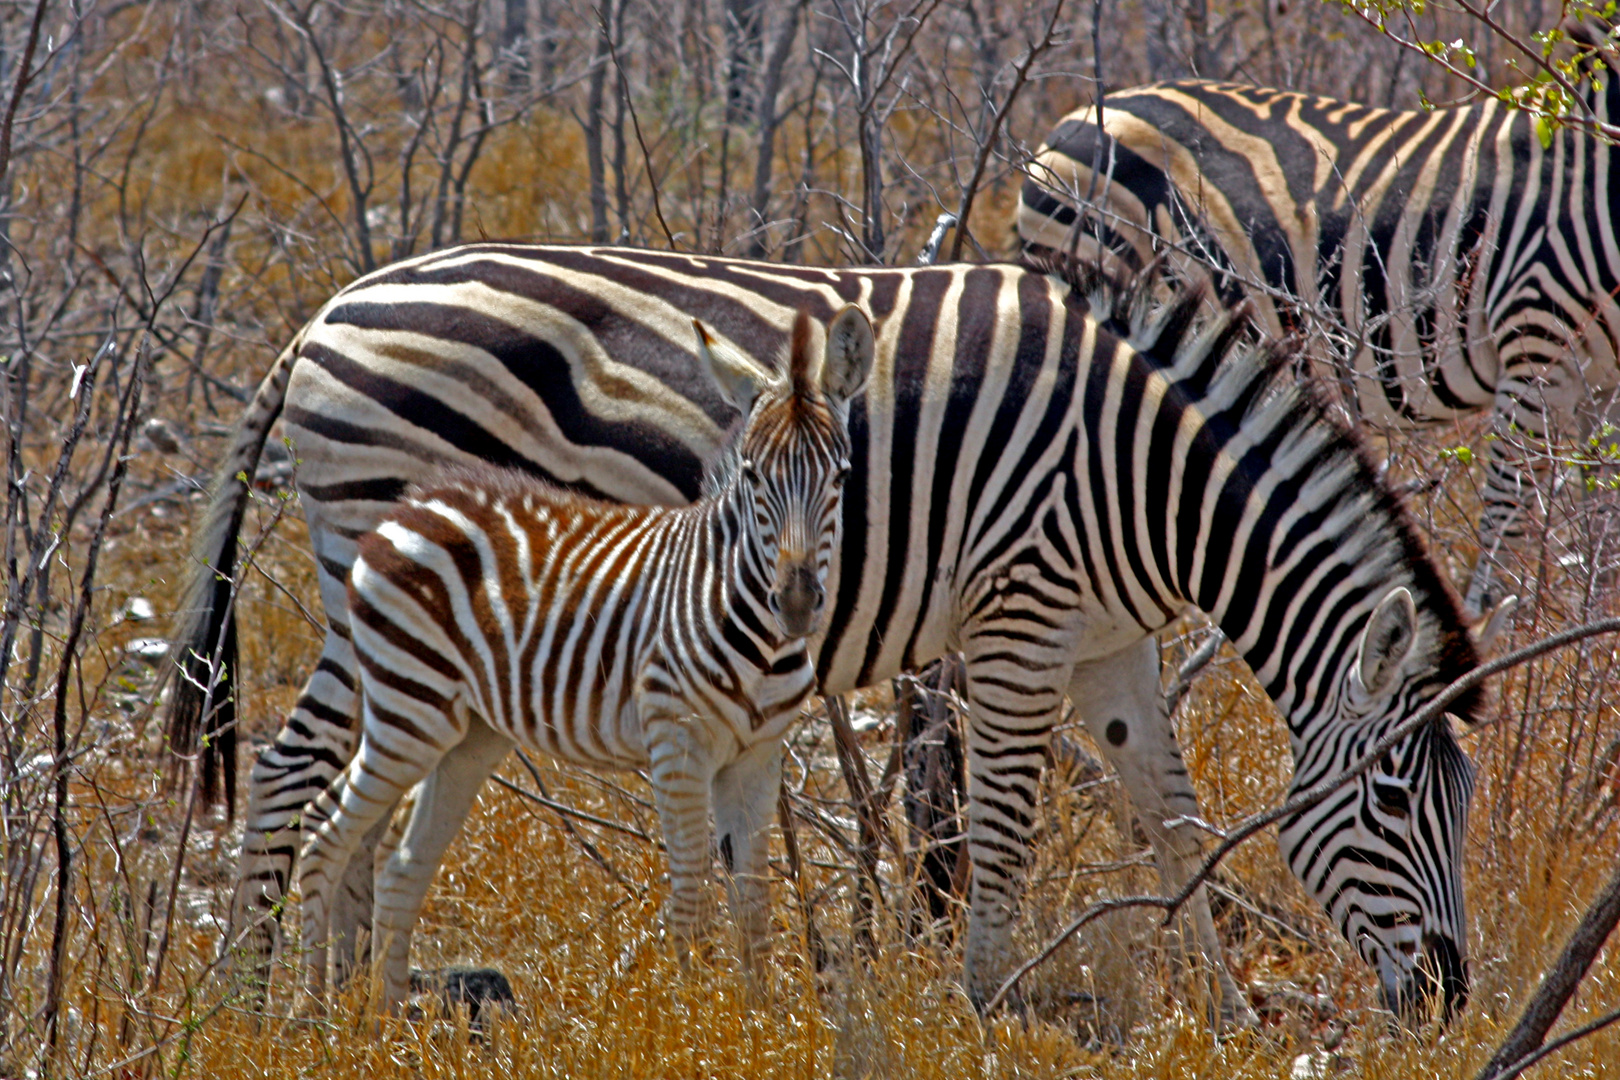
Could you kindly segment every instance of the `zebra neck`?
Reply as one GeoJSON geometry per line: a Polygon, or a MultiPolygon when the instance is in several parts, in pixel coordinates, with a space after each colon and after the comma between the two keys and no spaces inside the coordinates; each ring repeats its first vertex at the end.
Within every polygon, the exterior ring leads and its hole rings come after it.
{"type": "MultiPolygon", "coordinates": [[[[1356,448],[1286,377],[1242,363],[1227,363],[1203,389],[1194,381],[1180,383],[1166,398],[1197,395],[1186,407],[1200,415],[1205,452],[1218,442],[1216,454],[1192,453],[1189,441],[1170,488],[1184,493],[1170,500],[1164,532],[1174,538],[1167,553],[1182,598],[1203,610],[1219,625],[1299,734],[1333,708],[1373,608],[1396,586],[1410,588],[1418,613],[1418,655],[1439,656],[1449,651],[1449,630],[1460,623],[1450,596],[1395,503],[1356,448]],[[1209,493],[1195,500],[1184,495],[1197,489],[1209,493]]],[[[1436,691],[1458,673],[1448,668],[1436,691]]]]}

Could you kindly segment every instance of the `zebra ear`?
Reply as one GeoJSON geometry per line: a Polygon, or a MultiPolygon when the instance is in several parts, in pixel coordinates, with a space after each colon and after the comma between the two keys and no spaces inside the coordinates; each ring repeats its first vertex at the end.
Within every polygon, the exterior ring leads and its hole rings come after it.
{"type": "Polygon", "coordinates": [[[1481,657],[1489,657],[1498,638],[1509,621],[1519,602],[1517,595],[1504,598],[1490,611],[1469,627],[1469,632],[1481,657]]]}
{"type": "Polygon", "coordinates": [[[725,399],[746,417],[751,411],[754,402],[763,388],[774,379],[774,375],[740,351],[715,340],[698,319],[693,318],[693,325],[698,338],[700,355],[711,377],[725,399]]]}
{"type": "Polygon", "coordinates": [[[873,329],[867,316],[856,306],[852,304],[844,307],[827,327],[826,343],[820,378],[823,394],[841,404],[850,400],[865,384],[872,364],[875,346],[873,329]]]}
{"type": "Polygon", "coordinates": [[[1397,587],[1389,592],[1377,605],[1362,636],[1358,664],[1362,685],[1370,693],[1376,695],[1387,689],[1413,648],[1416,636],[1416,609],[1411,593],[1404,587],[1397,587]]]}

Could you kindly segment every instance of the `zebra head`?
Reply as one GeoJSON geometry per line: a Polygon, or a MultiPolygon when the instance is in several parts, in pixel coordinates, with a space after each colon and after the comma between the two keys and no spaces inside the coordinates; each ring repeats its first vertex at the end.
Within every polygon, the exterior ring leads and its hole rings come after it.
{"type": "MultiPolygon", "coordinates": [[[[1347,940],[1377,973],[1384,1005],[1405,1019],[1421,1019],[1436,998],[1448,1018],[1466,1003],[1468,990],[1467,933],[1461,875],[1467,813],[1473,787],[1473,768],[1443,717],[1392,747],[1374,767],[1324,800],[1281,823],[1278,841],[1294,872],[1336,920],[1347,940]]],[[[1434,634],[1421,628],[1411,590],[1397,586],[1380,599],[1363,629],[1355,655],[1337,690],[1336,721],[1325,725],[1340,737],[1317,739],[1299,758],[1291,792],[1306,789],[1361,760],[1373,744],[1419,709],[1438,688],[1434,634]]]]}
{"type": "Polygon", "coordinates": [[[743,515],[746,541],[753,545],[769,581],[766,601],[784,637],[802,638],[816,631],[826,604],[826,579],[840,535],[842,488],[851,470],[851,446],[847,427],[849,401],[864,386],[874,353],[874,335],[867,317],[853,304],[843,308],[827,327],[820,368],[813,364],[813,322],[806,311],[800,309],[793,324],[786,374],[775,374],[736,349],[721,347],[695,319],[700,352],[723,396],[747,417],[738,445],[737,485],[752,513],[743,515]]]}

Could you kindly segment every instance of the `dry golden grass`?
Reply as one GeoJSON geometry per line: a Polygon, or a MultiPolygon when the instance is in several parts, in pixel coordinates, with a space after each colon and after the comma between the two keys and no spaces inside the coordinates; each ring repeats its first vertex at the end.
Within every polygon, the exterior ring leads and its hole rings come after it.
{"type": "MultiPolygon", "coordinates": [[[[658,936],[663,857],[649,842],[579,824],[621,876],[619,883],[588,859],[551,812],[490,786],[434,885],[417,939],[416,965],[493,964],[512,978],[520,1009],[478,1043],[452,1020],[375,1021],[357,987],[318,1022],[296,988],[296,948],[284,955],[268,1018],[250,1017],[211,974],[234,870],[229,828],[205,819],[191,839],[162,987],[134,995],[152,953],[184,807],[159,797],[149,732],[124,735],[86,785],[75,828],[84,838],[82,918],[71,943],[64,1052],[74,1074],[258,1076],[662,1075],[1276,1077],[1325,1045],[1334,1070],[1370,1077],[1471,1076],[1501,1037],[1612,865],[1617,815],[1600,811],[1620,778],[1588,745],[1614,735],[1613,708],[1580,688],[1606,678],[1616,659],[1607,646],[1583,657],[1556,657],[1501,684],[1484,727],[1464,739],[1480,770],[1467,867],[1475,987],[1471,1006],[1451,1028],[1397,1035],[1377,1008],[1374,981],[1288,872],[1265,836],[1240,849],[1221,870],[1217,911],[1235,973],[1252,988],[1266,1020],[1261,1030],[1216,1042],[1194,991],[1150,913],[1117,915],[1089,930],[1029,979],[1027,1017],[982,1024],[955,985],[959,953],[946,927],[909,940],[901,868],[884,861],[892,905],[880,918],[878,957],[864,960],[851,944],[849,859],[801,822],[808,895],[830,958],[821,972],[807,959],[805,919],[786,880],[776,883],[777,946],[768,991],[752,999],[737,974],[725,925],[702,958],[683,971],[658,936]],[[1320,1012],[1291,990],[1325,996],[1320,1012]],[[158,1053],[116,1067],[155,1044],[158,1053]],[[150,890],[161,910],[143,912],[150,890]]],[[[1110,783],[1048,790],[1018,949],[1030,951],[1096,897],[1154,890],[1155,876],[1117,814],[1119,794],[1110,783]]],[[[1281,720],[1235,659],[1218,662],[1200,681],[1178,719],[1188,761],[1208,818],[1222,824],[1278,801],[1290,764],[1281,720]]],[[[293,603],[314,604],[313,574],[294,515],[264,544],[243,596],[246,727],[251,741],[270,736],[318,651],[318,636],[293,603]]],[[[172,505],[135,512],[108,552],[109,610],[136,594],[169,603],[185,534],[172,505]]],[[[568,768],[541,765],[549,790],[580,809],[656,832],[645,789],[634,777],[611,789],[568,768]]],[[[810,771],[792,777],[810,796],[843,797],[824,724],[816,721],[795,735],[795,755],[810,771]]],[[[1620,1039],[1608,1032],[1564,1050],[1547,1069],[1559,1075],[1620,1076],[1620,1039]]],[[[96,654],[139,701],[153,674],[118,654],[142,624],[119,622],[100,634],[96,654]]],[[[1620,995],[1620,969],[1605,955],[1570,1008],[1566,1028],[1607,1010],[1620,995]]],[[[866,735],[875,770],[886,757],[892,722],[866,735]]],[[[272,520],[274,503],[249,524],[249,536],[272,520]]],[[[528,788],[528,774],[509,763],[505,775],[528,788]]],[[[1444,507],[1433,514],[1441,533],[1453,528],[1444,507]]],[[[875,692],[862,703],[883,711],[888,695],[875,692]]]]}

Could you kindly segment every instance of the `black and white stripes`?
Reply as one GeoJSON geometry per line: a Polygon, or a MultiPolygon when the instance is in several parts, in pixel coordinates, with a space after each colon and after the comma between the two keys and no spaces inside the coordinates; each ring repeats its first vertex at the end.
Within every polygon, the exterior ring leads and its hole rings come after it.
{"type": "MultiPolygon", "coordinates": [[[[1357,449],[1271,356],[1249,344],[1241,312],[1199,326],[1195,294],[1148,321],[1148,305],[1096,285],[1090,301],[1061,277],[995,264],[837,271],[608,248],[478,245],[430,255],[366,277],[329,302],[267,378],[251,416],[272,418],[283,397],[331,629],[320,665],[281,734],[254,766],[235,926],[254,965],[269,955],[271,919],[296,855],[296,818],[354,753],[357,665],[343,587],[359,539],[394,509],[401,494],[445,464],[490,462],[629,503],[688,502],[733,418],[693,359],[690,317],[759,358],[777,354],[800,307],[821,320],[854,301],[880,322],[871,381],[850,412],[851,464],[824,631],[813,640],[823,689],[842,693],[956,649],[966,657],[972,909],[963,979],[985,1001],[1007,971],[1045,744],[1066,695],[1077,704],[1146,816],[1167,877],[1184,875],[1198,851],[1197,833],[1161,823],[1198,810],[1164,707],[1151,635],[1195,603],[1218,619],[1290,721],[1301,784],[1324,777],[1475,662],[1452,596],[1357,449]]],[[[1408,822],[1369,832],[1366,789],[1333,804],[1288,843],[1333,873],[1307,881],[1380,973],[1392,1005],[1438,984],[1419,972],[1425,956],[1458,1000],[1466,942],[1458,880],[1466,799],[1433,795],[1468,788],[1462,757],[1402,751],[1389,774],[1411,791],[1408,822]]],[[[235,555],[229,506],[242,492],[226,481],[198,548],[207,565],[229,569],[235,555]]],[[[268,427],[244,430],[224,470],[233,477],[268,427]]],[[[206,656],[221,621],[202,608],[191,641],[206,656]]],[[[1213,960],[1219,951],[1204,907],[1201,940],[1213,960]]],[[[1449,744],[1448,729],[1422,735],[1449,744]]]]}
{"type": "MultiPolygon", "coordinates": [[[[1620,242],[1616,235],[1620,190],[1613,147],[1576,131],[1562,131],[1544,148],[1530,117],[1489,97],[1467,107],[1395,111],[1275,89],[1189,80],[1123,90],[1105,98],[1101,134],[1089,106],[1062,119],[1032,163],[1018,207],[1017,228],[1026,246],[1066,250],[1079,204],[1090,198],[1095,212],[1080,227],[1082,248],[1100,242],[1140,266],[1168,248],[1182,273],[1213,283],[1226,302],[1250,296],[1267,331],[1278,336],[1313,318],[1315,328],[1329,327],[1336,360],[1323,371],[1347,387],[1349,404],[1371,419],[1404,424],[1436,424],[1472,411],[1495,410],[1498,427],[1488,457],[1481,539],[1484,556],[1521,533],[1530,477],[1513,431],[1541,440],[1553,428],[1573,437],[1603,413],[1599,395],[1620,386],[1615,350],[1620,338],[1620,242]]],[[[1601,121],[1620,119],[1620,81],[1605,72],[1603,93],[1589,92],[1590,105],[1601,121]]],[[[1492,602],[1495,590],[1488,558],[1470,583],[1468,609],[1477,613],[1492,602]]]]}
{"type": "Polygon", "coordinates": [[[439,860],[490,772],[513,743],[589,766],[648,770],[672,867],[668,927],[683,949],[705,923],[712,806],[747,957],[754,962],[767,928],[767,830],[779,788],[781,742],[816,682],[806,638],[823,616],[826,580],[839,535],[841,490],[850,471],[847,409],[870,367],[874,339],[864,315],[851,306],[832,319],[819,372],[811,359],[811,321],[800,313],[783,376],[711,343],[700,326],[701,351],[725,398],[748,417],[718,490],[688,509],[632,507],[580,497],[513,470],[458,469],[412,492],[360,543],[349,581],[349,623],[360,674],[363,737],[349,765],[309,811],[301,881],[312,982],[325,986],[328,924],[335,890],[360,839],[421,782],[405,834],[378,876],[374,924],[383,946],[384,1001],[397,1007],[408,988],[410,934],[439,860]]]}

